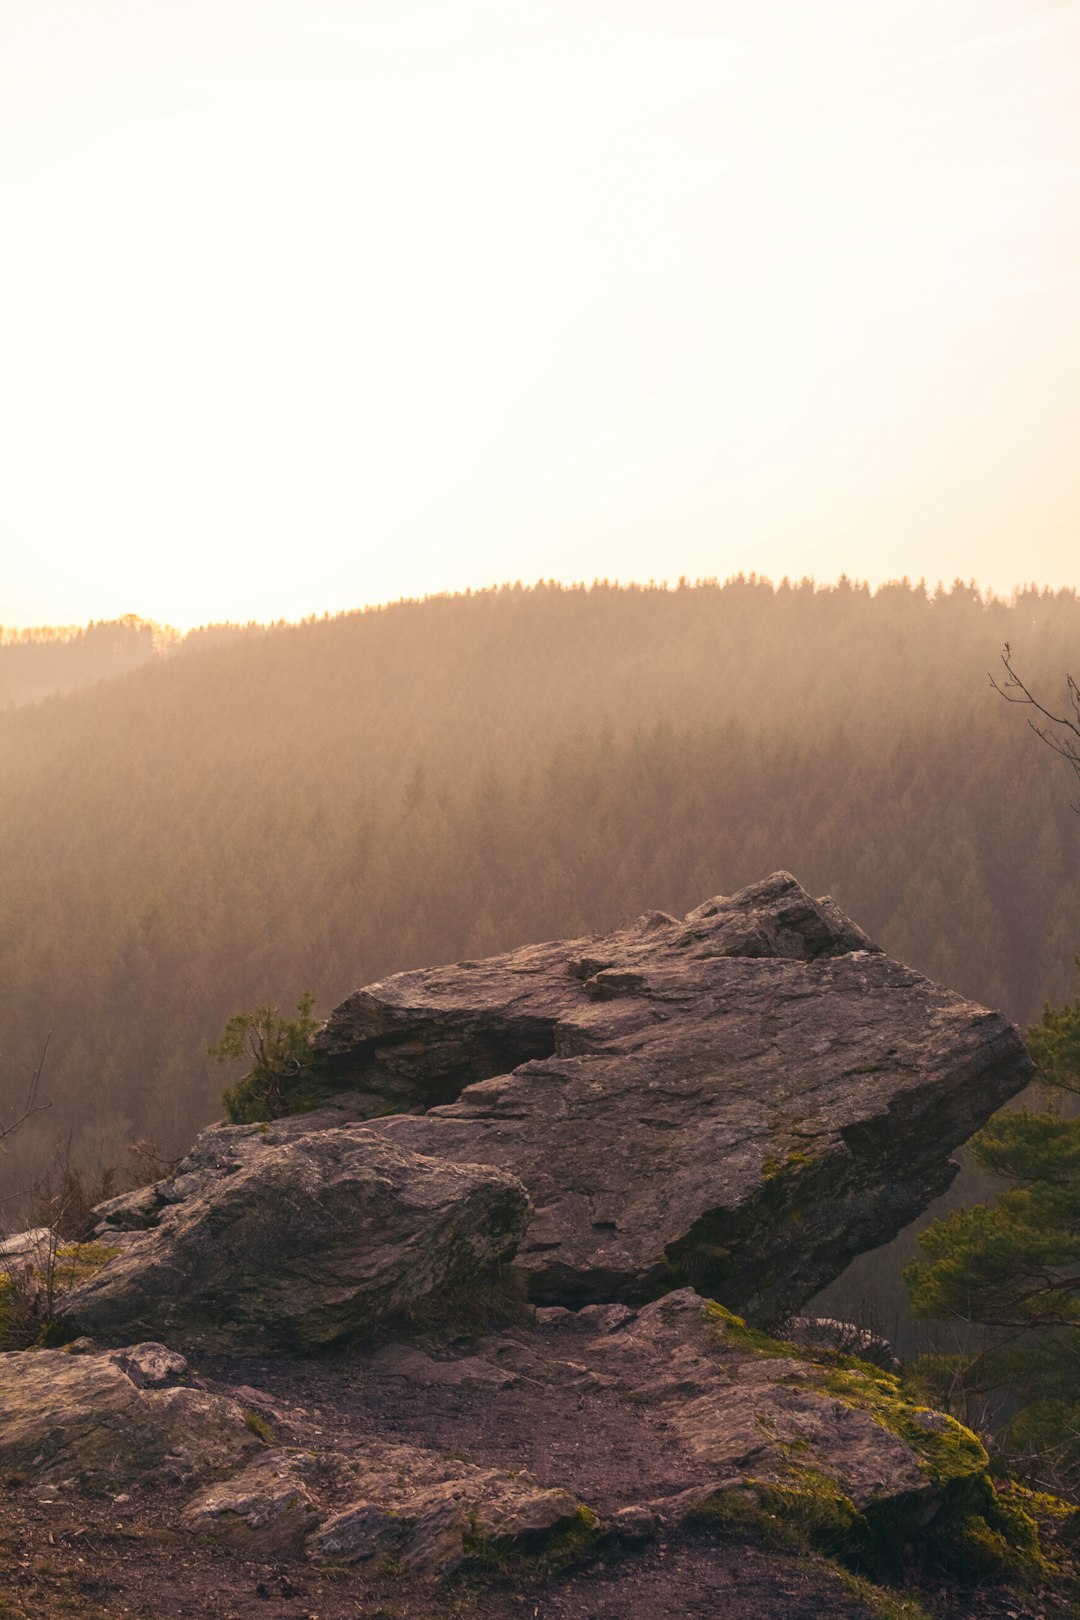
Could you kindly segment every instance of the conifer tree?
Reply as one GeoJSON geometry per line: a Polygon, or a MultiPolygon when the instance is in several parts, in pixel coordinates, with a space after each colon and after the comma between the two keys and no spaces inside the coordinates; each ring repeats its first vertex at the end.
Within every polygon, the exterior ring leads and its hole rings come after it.
{"type": "MultiPolygon", "coordinates": [[[[1008,1448],[1053,1469],[1053,1477],[1080,1481],[1080,1168],[1080,1120],[1053,1106],[1041,1111],[1024,1109],[999,1113],[971,1142],[978,1164],[1009,1183],[993,1203],[958,1209],[932,1224],[918,1239],[929,1263],[914,1262],[904,1271],[916,1315],[978,1323],[990,1330],[984,1348],[938,1370],[970,1396],[1004,1391],[1014,1413],[1002,1436],[1008,1448]]],[[[1045,1009],[1042,1020],[1029,1031],[1029,1040],[1049,1084],[1080,1092],[1080,997],[1067,1007],[1045,1009]]]]}
{"type": "Polygon", "coordinates": [[[320,1062],[309,1041],[319,1022],[311,1016],[316,997],[307,990],[299,998],[296,1018],[285,1018],[276,1007],[263,1005],[230,1017],[218,1042],[209,1048],[209,1055],[219,1063],[250,1056],[253,1062],[250,1071],[222,1094],[227,1118],[234,1123],[256,1123],[303,1111],[316,1105],[320,1094],[320,1062]]]}

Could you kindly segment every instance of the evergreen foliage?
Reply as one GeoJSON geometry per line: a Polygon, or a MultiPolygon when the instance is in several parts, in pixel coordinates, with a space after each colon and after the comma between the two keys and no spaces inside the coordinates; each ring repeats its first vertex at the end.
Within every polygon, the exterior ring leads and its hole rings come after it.
{"type": "Polygon", "coordinates": [[[1063,1002],[1080,913],[1080,848],[1073,814],[1040,744],[988,690],[987,675],[1007,639],[1032,686],[1052,698],[1080,643],[1080,602],[1074,592],[1023,591],[1009,604],[962,585],[932,594],[919,585],[815,587],[744,579],[675,588],[514,586],[267,629],[164,645],[119,677],[0,712],[0,1120],[10,1117],[49,1031],[48,1114],[30,1122],[0,1170],[0,1198],[48,1158],[57,1120],[72,1132],[77,1163],[119,1163],[135,1137],[177,1154],[219,1109],[220,1080],[200,1057],[236,1008],[286,1003],[293,985],[317,984],[324,1006],[396,970],[485,955],[531,941],[609,929],[655,907],[678,913],[785,866],[817,894],[831,893],[890,952],[953,987],[1028,1023],[1045,1001],[1063,1002]]]}
{"type": "Polygon", "coordinates": [[[214,625],[201,628],[182,637],[172,629],[130,614],[116,620],[94,622],[84,627],[48,627],[32,630],[7,630],[0,624],[0,709],[32,702],[126,673],[162,655],[198,650],[262,630],[257,626],[214,625]]]}
{"type": "MultiPolygon", "coordinates": [[[[1027,1032],[1031,1052],[1043,1073],[1054,1086],[1065,1091],[1080,1091],[1080,995],[1070,1003],[1056,1010],[1048,1003],[1044,1006],[1042,1019],[1027,1032]]],[[[1080,974],[1080,956],[1075,965],[1080,974]]]]}
{"type": "Polygon", "coordinates": [[[227,1119],[234,1123],[252,1123],[270,1120],[311,1108],[318,1101],[320,1065],[317,1054],[311,1048],[310,1039],[319,1023],[311,1015],[316,1000],[313,993],[305,990],[298,1000],[295,1019],[285,1018],[277,1007],[264,1005],[231,1017],[218,1041],[209,1047],[208,1055],[220,1064],[251,1056],[251,1070],[223,1093],[222,1099],[227,1119]]]}
{"type": "MultiPolygon", "coordinates": [[[[993,1330],[982,1348],[942,1369],[953,1387],[969,1397],[1004,1390],[1011,1415],[1002,1435],[1007,1446],[1034,1467],[1074,1486],[1080,1482],[1080,1242],[1080,1120],[1052,1107],[1041,1111],[1022,1110],[997,1114],[971,1142],[977,1161],[986,1171],[1010,1183],[993,1204],[957,1209],[928,1227],[918,1238],[929,1263],[912,1263],[905,1272],[915,1313],[924,1317],[961,1319],[993,1330]]],[[[1048,1007],[1028,1038],[1049,1079],[1070,1090],[1080,1090],[1080,1000],[1058,1010],[1048,1007]]]]}

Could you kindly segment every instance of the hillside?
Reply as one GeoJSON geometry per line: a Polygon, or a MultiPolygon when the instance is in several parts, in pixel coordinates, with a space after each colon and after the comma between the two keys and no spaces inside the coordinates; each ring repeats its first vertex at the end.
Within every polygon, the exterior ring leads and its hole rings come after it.
{"type": "Polygon", "coordinates": [[[211,625],[181,635],[173,629],[128,614],[120,619],[94,622],[84,627],[47,627],[10,631],[0,624],[0,710],[70,692],[128,672],[163,656],[200,650],[260,631],[262,626],[211,625]]]}
{"type": "Polygon", "coordinates": [[[814,893],[831,893],[889,951],[947,985],[1026,1022],[1046,998],[1070,995],[1080,901],[1080,830],[1069,804],[1071,782],[986,682],[1006,639],[1026,676],[1056,692],[1080,645],[1080,603],[1074,593],[1020,592],[1010,605],[961,585],[931,598],[922,587],[779,586],[743,579],[680,589],[512,587],[320,620],[204,648],[198,657],[156,657],[116,679],[0,714],[0,963],[4,1117],[10,1117],[49,1034],[43,1089],[53,1106],[23,1138],[20,1174],[69,1129],[77,1155],[115,1160],[131,1137],[149,1135],[173,1151],[214,1114],[224,1077],[202,1055],[232,1011],[260,1000],[289,1004],[309,985],[325,1010],[359,984],[398,970],[611,927],[651,907],[681,914],[707,894],[730,893],[761,872],[786,866],[814,893]]]}

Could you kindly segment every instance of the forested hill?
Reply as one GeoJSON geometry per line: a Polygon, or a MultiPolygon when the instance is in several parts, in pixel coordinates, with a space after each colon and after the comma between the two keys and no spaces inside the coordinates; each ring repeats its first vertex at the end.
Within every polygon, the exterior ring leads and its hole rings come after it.
{"type": "Polygon", "coordinates": [[[8,630],[0,624],[0,710],[76,689],[134,669],[156,657],[193,651],[255,633],[261,626],[211,625],[181,636],[174,630],[128,614],[120,619],[94,622],[84,627],[45,627],[40,629],[8,630]]]}
{"type": "Polygon", "coordinates": [[[155,657],[121,678],[0,714],[0,1030],[7,1118],[50,1033],[43,1089],[54,1105],[26,1149],[71,1128],[78,1152],[148,1134],[178,1146],[217,1111],[223,1076],[203,1056],[231,1012],[263,1000],[289,1006],[310,985],[324,1010],[357,985],[408,966],[483,955],[526,941],[609,928],[650,907],[678,912],[784,866],[816,893],[829,892],[895,955],[1026,1022],[1046,998],[1072,995],[1072,958],[1080,947],[1080,821],[1069,808],[1076,784],[987,683],[1006,639],[1024,676],[1056,697],[1080,662],[1080,602],[1075,593],[1022,592],[1010,606],[961,585],[930,600],[921,587],[773,587],[753,579],[675,589],[516,587],[324,619],[208,647],[197,657],[155,657]]]}

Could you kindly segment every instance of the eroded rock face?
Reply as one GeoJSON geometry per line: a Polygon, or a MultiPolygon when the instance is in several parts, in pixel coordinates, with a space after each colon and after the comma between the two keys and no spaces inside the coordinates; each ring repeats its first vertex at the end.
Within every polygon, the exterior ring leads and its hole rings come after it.
{"type": "Polygon", "coordinates": [[[428,1155],[498,1166],[521,1177],[536,1208],[520,1260],[529,1270],[532,1298],[549,1303],[648,1299],[685,1283],[766,1320],[795,1310],[863,1250],[885,1242],[949,1184],[951,1151],[1029,1080],[1032,1068],[1017,1031],[1000,1015],[959,998],[883,955],[829,900],[812,900],[788,873],[779,873],[729,899],[710,900],[681,922],[657,912],[610,936],[525,949],[479,963],[401,974],[349,997],[315,1039],[340,1078],[372,1102],[421,1109],[476,1076],[456,1101],[378,1122],[386,1138],[428,1155]]]}
{"type": "Polygon", "coordinates": [[[454,1100],[467,1084],[510,1071],[524,1062],[578,1050],[570,1031],[589,1002],[635,994],[639,971],[675,933],[678,949],[698,945],[696,954],[807,960],[877,947],[830,900],[814,901],[789,874],[781,873],[732,897],[709,900],[682,922],[662,912],[649,913],[627,929],[609,935],[534,945],[484,960],[403,973],[355,992],[334,1011],[312,1042],[327,1060],[331,1074],[361,1097],[371,1116],[421,1110],[454,1100]]]}
{"type": "Polygon", "coordinates": [[[485,1269],[515,1249],[525,1228],[529,1203],[519,1181],[502,1171],[423,1158],[362,1126],[333,1126],[306,1134],[289,1120],[278,1127],[237,1127],[214,1165],[189,1171],[188,1195],[166,1205],[155,1227],[132,1234],[121,1254],[62,1302],[61,1318],[68,1328],[114,1344],[154,1335],[182,1344],[230,1352],[300,1350],[349,1334],[367,1333],[421,1301],[457,1276],[485,1269]]]}
{"type": "Polygon", "coordinates": [[[308,1534],[318,1525],[321,1515],[319,1503],[311,1488],[323,1471],[318,1459],[308,1452],[275,1450],[256,1458],[237,1475],[203,1489],[186,1507],[181,1520],[187,1530],[233,1547],[246,1555],[281,1556],[299,1552],[308,1534]]]}
{"type": "Polygon", "coordinates": [[[63,1486],[92,1492],[121,1490],[134,1482],[194,1480],[236,1466],[262,1445],[237,1403],[227,1397],[175,1383],[186,1364],[159,1345],[139,1345],[124,1352],[71,1355],[60,1349],[0,1354],[0,1474],[40,1486],[63,1486]]]}
{"type": "Polygon", "coordinates": [[[540,1551],[556,1534],[575,1525],[582,1507],[572,1495],[559,1488],[544,1489],[526,1472],[483,1469],[458,1459],[445,1459],[424,1449],[372,1440],[356,1458],[339,1464],[352,1472],[348,1504],[329,1516],[308,1539],[307,1552],[318,1561],[356,1565],[390,1559],[421,1575],[445,1575],[461,1567],[469,1555],[486,1544],[498,1550],[540,1551]]]}

